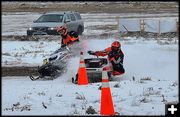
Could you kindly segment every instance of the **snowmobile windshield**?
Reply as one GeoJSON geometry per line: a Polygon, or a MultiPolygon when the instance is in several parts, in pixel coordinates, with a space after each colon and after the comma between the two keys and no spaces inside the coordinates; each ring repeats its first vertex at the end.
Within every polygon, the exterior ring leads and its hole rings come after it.
{"type": "Polygon", "coordinates": [[[63,21],[63,17],[64,15],[53,14],[49,14],[47,15],[43,15],[35,21],[35,23],[48,22],[62,22],[63,21]]]}

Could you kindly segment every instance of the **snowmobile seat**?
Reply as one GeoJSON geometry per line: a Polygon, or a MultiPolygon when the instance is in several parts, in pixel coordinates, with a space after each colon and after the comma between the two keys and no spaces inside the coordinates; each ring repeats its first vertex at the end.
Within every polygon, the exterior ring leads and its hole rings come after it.
{"type": "Polygon", "coordinates": [[[102,58],[103,59],[95,58],[93,59],[85,59],[86,68],[100,68],[103,66],[101,65],[107,64],[107,60],[102,58]]]}

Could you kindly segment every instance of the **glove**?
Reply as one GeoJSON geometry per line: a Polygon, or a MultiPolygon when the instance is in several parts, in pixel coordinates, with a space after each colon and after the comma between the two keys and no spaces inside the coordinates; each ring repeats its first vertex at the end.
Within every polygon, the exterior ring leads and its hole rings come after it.
{"type": "Polygon", "coordinates": [[[90,55],[96,55],[96,53],[92,51],[91,51],[86,52],[90,55]]]}

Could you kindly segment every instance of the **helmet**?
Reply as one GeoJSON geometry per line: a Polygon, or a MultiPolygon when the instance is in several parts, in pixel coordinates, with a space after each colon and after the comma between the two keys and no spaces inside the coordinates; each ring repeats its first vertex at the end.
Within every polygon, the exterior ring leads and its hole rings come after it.
{"type": "Polygon", "coordinates": [[[116,41],[115,41],[111,44],[111,48],[112,50],[116,50],[120,49],[121,45],[120,42],[116,41]]]}
{"type": "Polygon", "coordinates": [[[63,26],[59,26],[61,27],[57,27],[57,32],[59,32],[61,34],[66,35],[67,33],[67,28],[63,26]]]}

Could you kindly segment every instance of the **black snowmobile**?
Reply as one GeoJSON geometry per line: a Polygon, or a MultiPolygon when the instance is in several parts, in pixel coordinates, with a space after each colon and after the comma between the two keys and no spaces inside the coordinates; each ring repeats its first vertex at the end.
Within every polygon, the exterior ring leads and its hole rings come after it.
{"type": "Polygon", "coordinates": [[[43,65],[39,67],[38,68],[38,73],[41,74],[37,77],[36,78],[31,75],[29,76],[32,81],[40,79],[45,80],[52,80],[56,78],[61,75],[61,74],[66,66],[67,58],[69,58],[71,55],[71,53],[68,47],[66,46],[64,47],[62,47],[54,52],[54,53],[51,54],[50,57],[43,60],[43,65]]]}

